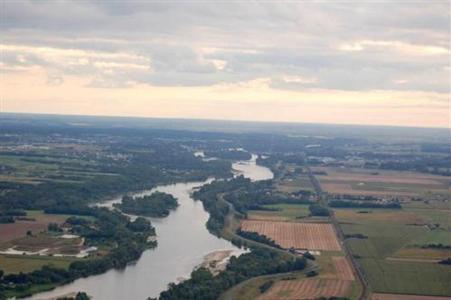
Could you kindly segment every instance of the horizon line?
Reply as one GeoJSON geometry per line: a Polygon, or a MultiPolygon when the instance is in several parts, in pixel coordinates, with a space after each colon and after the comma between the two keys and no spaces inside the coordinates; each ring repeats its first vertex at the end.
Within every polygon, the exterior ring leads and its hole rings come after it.
{"type": "Polygon", "coordinates": [[[205,121],[220,122],[232,122],[255,123],[268,124],[291,125],[311,125],[334,126],[346,126],[353,127],[351,126],[369,127],[378,128],[376,127],[394,128],[417,129],[434,129],[451,130],[451,124],[447,127],[425,126],[405,126],[397,125],[375,124],[340,123],[325,123],[303,122],[299,122],[260,120],[251,120],[229,119],[216,119],[200,118],[178,117],[165,117],[147,116],[125,115],[112,115],[90,114],[79,114],[75,113],[73,114],[51,113],[29,112],[0,111],[0,114],[30,115],[48,116],[77,117],[87,117],[110,118],[154,119],[161,120],[205,121]]]}

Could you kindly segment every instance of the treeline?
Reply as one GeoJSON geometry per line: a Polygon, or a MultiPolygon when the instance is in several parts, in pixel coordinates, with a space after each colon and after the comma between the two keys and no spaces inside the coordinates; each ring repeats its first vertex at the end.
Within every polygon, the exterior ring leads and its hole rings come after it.
{"type": "Polygon", "coordinates": [[[229,192],[224,195],[224,199],[231,203],[238,212],[245,214],[250,210],[265,210],[263,205],[284,203],[289,204],[311,204],[312,202],[306,197],[302,195],[298,195],[298,196],[282,194],[274,191],[272,180],[268,180],[253,182],[249,181],[244,183],[243,186],[238,189],[229,192]]]}
{"type": "Polygon", "coordinates": [[[22,217],[26,216],[26,212],[24,210],[18,209],[8,209],[10,210],[0,211],[0,224],[13,223],[14,223],[16,218],[18,217],[22,217]]]}
{"type": "Polygon", "coordinates": [[[326,217],[330,215],[330,211],[325,207],[321,206],[317,204],[311,204],[310,206],[309,204],[309,209],[311,217],[312,216],[317,216],[326,217]]]}
{"type": "Polygon", "coordinates": [[[402,208],[401,204],[394,202],[386,203],[364,202],[352,201],[336,200],[332,200],[328,202],[330,207],[341,208],[370,208],[391,209],[400,209],[402,208]]]}
{"type": "Polygon", "coordinates": [[[72,262],[67,270],[53,267],[46,266],[38,270],[28,273],[11,274],[3,276],[0,280],[0,291],[7,296],[24,296],[31,295],[33,290],[33,286],[46,284],[57,285],[65,284],[78,278],[102,273],[112,268],[121,268],[125,267],[127,263],[138,259],[145,249],[156,246],[156,242],[149,242],[148,238],[155,234],[155,230],[148,220],[143,218],[138,218],[132,222],[127,217],[116,211],[110,211],[105,208],[90,208],[90,215],[94,217],[94,221],[77,217],[71,217],[67,221],[73,224],[72,233],[80,235],[85,238],[86,245],[107,245],[112,248],[107,255],[83,260],[79,260],[72,262]]]}
{"type": "Polygon", "coordinates": [[[421,245],[421,248],[426,249],[434,249],[445,250],[449,250],[451,249],[451,245],[446,245],[441,243],[433,244],[435,243],[431,243],[429,244],[421,245]]]}
{"type": "Polygon", "coordinates": [[[197,269],[191,273],[191,278],[178,284],[170,284],[168,290],[160,294],[160,300],[174,300],[181,299],[185,300],[196,299],[210,300],[217,299],[222,292],[235,285],[243,281],[253,277],[270,274],[287,272],[304,269],[306,265],[305,258],[294,258],[268,249],[260,248],[255,248],[249,253],[244,254],[238,257],[231,257],[230,261],[225,270],[215,277],[207,270],[203,268],[197,269]]]}
{"type": "Polygon", "coordinates": [[[164,217],[169,215],[170,211],[175,209],[179,206],[177,199],[171,195],[166,193],[159,192],[155,192],[150,195],[145,196],[141,197],[136,197],[124,196],[121,203],[115,203],[114,206],[119,209],[128,214],[141,215],[151,217],[164,217]]]}
{"type": "Polygon", "coordinates": [[[281,248],[275,241],[264,235],[262,235],[256,232],[244,231],[240,229],[238,229],[236,233],[242,237],[246,239],[252,240],[263,244],[266,244],[275,248],[281,248]]]}
{"type": "Polygon", "coordinates": [[[218,196],[222,197],[233,206],[236,210],[244,215],[250,210],[266,210],[262,205],[281,203],[304,204],[311,204],[312,202],[301,196],[287,196],[283,194],[274,193],[271,180],[253,182],[249,179],[242,176],[240,176],[227,180],[216,180],[203,186],[192,194],[194,198],[202,201],[205,209],[210,213],[210,217],[207,223],[207,228],[214,234],[219,235],[224,225],[224,220],[230,209],[228,204],[223,201],[219,201],[218,196]]]}
{"type": "Polygon", "coordinates": [[[204,151],[205,156],[209,157],[213,157],[230,160],[247,160],[251,159],[251,155],[249,152],[241,150],[227,150],[222,149],[220,150],[208,150],[204,151]]]}
{"type": "Polygon", "coordinates": [[[333,197],[338,200],[343,200],[362,201],[376,201],[380,200],[380,197],[378,197],[370,195],[359,195],[341,194],[334,194],[333,197]]]}
{"type": "Polygon", "coordinates": [[[438,156],[424,157],[414,157],[408,160],[401,160],[397,159],[385,161],[381,162],[380,167],[382,169],[396,170],[405,171],[413,171],[425,173],[428,173],[445,176],[451,176],[451,168],[449,167],[451,164],[451,156],[447,155],[449,156],[443,157],[438,156]]]}

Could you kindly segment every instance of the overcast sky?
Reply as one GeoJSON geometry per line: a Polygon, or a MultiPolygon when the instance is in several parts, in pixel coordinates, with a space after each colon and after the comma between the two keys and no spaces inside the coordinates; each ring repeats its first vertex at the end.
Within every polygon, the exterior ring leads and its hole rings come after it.
{"type": "Polygon", "coordinates": [[[0,34],[1,62],[1,112],[22,112],[249,120],[328,123],[372,124],[446,127],[450,126],[450,1],[419,1],[327,2],[235,1],[231,2],[195,1],[150,2],[146,1],[31,1],[2,0],[0,34]]]}

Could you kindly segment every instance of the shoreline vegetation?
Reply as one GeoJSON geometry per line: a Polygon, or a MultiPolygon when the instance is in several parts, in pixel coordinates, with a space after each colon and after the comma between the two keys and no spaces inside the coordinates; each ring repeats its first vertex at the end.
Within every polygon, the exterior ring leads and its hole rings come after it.
{"type": "Polygon", "coordinates": [[[258,276],[304,270],[307,265],[307,260],[303,257],[295,256],[278,248],[275,244],[264,236],[250,234],[237,231],[229,235],[225,233],[228,223],[236,221],[237,213],[245,216],[249,210],[259,208],[266,204],[276,203],[311,203],[301,196],[295,198],[285,197],[271,193],[272,180],[253,182],[249,179],[242,176],[227,180],[217,180],[203,186],[193,193],[194,198],[201,201],[210,215],[206,226],[211,233],[228,240],[239,247],[244,247],[251,250],[238,257],[232,256],[224,269],[218,273],[210,271],[208,263],[203,264],[191,273],[191,278],[176,284],[171,282],[168,289],[160,294],[160,300],[196,299],[214,300],[218,298],[222,293],[234,286],[251,278],[258,276]]]}
{"type": "Polygon", "coordinates": [[[102,256],[89,257],[85,259],[72,262],[67,269],[58,268],[50,266],[45,266],[38,270],[28,273],[10,274],[0,277],[1,290],[0,299],[5,299],[11,297],[18,297],[20,298],[30,296],[35,293],[53,289],[56,286],[69,283],[79,278],[102,273],[112,268],[123,268],[130,262],[138,259],[145,249],[156,247],[158,243],[149,240],[149,237],[155,236],[155,230],[149,220],[140,217],[132,221],[126,216],[117,211],[111,211],[105,208],[87,208],[85,213],[95,219],[95,221],[87,221],[81,222],[72,228],[73,232],[85,238],[87,243],[91,245],[98,245],[109,246],[111,250],[106,255],[102,256]]]}
{"type": "Polygon", "coordinates": [[[127,214],[137,215],[151,217],[164,217],[168,216],[171,210],[175,210],[179,205],[177,199],[171,195],[166,193],[159,192],[155,192],[150,195],[141,197],[123,196],[121,203],[116,203],[112,205],[118,209],[127,214]]]}

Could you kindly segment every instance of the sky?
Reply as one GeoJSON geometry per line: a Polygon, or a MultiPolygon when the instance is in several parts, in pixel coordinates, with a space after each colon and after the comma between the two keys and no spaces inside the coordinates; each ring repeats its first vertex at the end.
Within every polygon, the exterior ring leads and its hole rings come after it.
{"type": "Polygon", "coordinates": [[[0,0],[0,112],[11,112],[211,119],[408,126],[423,127],[450,127],[450,16],[450,1],[286,1],[49,1],[0,0]]]}

